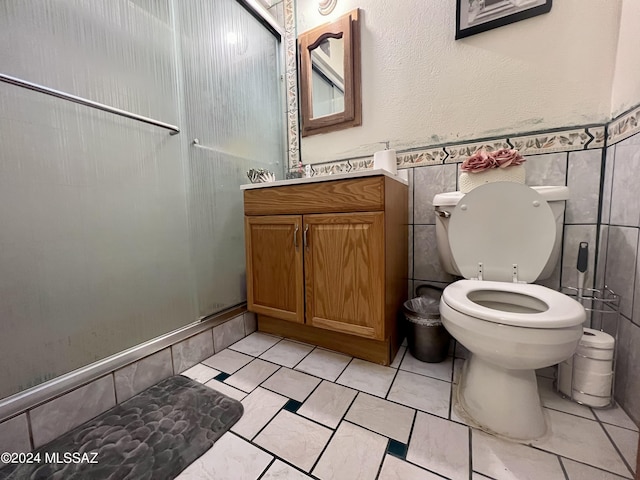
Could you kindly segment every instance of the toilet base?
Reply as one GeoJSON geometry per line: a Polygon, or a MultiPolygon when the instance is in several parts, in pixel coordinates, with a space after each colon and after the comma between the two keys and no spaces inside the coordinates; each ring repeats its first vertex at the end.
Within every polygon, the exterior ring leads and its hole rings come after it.
{"type": "Polygon", "coordinates": [[[459,405],[467,416],[482,429],[513,440],[520,441],[538,439],[547,433],[547,425],[541,404],[534,370],[512,370],[502,368],[472,354],[465,364],[457,395],[459,405]]]}

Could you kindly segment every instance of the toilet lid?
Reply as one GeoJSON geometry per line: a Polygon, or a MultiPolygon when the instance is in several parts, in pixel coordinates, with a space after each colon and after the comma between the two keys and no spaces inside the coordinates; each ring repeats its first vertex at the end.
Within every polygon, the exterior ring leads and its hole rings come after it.
{"type": "Polygon", "coordinates": [[[497,182],[483,185],[474,189],[462,198],[452,213],[449,223],[449,238],[452,255],[462,275],[469,279],[479,277],[479,263],[482,263],[482,278],[486,280],[513,282],[514,265],[517,265],[517,280],[529,283],[535,281],[544,268],[553,248],[556,232],[555,219],[550,207],[541,195],[526,185],[510,182],[497,182]]]}

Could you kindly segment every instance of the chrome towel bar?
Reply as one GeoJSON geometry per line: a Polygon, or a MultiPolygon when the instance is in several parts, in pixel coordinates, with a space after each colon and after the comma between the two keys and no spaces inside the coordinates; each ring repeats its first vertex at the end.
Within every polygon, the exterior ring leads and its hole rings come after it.
{"type": "Polygon", "coordinates": [[[174,135],[180,132],[179,128],[173,125],[155,120],[136,114],[112,107],[60,91],[4,74],[0,74],[0,81],[25,88],[89,107],[94,108],[128,118],[170,130],[170,134],[174,135]]]}

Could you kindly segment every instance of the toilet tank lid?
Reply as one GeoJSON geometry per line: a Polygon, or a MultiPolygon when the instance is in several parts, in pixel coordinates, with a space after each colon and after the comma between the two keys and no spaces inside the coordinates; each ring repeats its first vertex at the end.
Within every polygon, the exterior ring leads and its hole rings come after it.
{"type": "MultiPolygon", "coordinates": [[[[570,194],[568,186],[531,186],[531,188],[541,195],[547,202],[556,201],[564,201],[569,199],[570,194]]],[[[460,200],[465,194],[459,191],[436,194],[432,202],[435,208],[436,207],[456,206],[460,200]]]]}

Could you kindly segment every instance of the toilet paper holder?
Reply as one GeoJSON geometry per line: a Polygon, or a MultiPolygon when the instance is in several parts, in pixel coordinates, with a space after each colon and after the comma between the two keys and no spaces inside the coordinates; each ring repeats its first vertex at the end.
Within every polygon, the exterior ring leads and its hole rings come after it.
{"type": "Polygon", "coordinates": [[[593,336],[595,341],[581,341],[576,352],[572,357],[559,364],[556,379],[554,383],[555,389],[560,395],[577,403],[589,406],[593,408],[609,408],[614,406],[615,374],[618,340],[618,328],[620,309],[620,296],[606,286],[601,289],[596,289],[567,287],[563,288],[563,293],[576,298],[584,306],[587,313],[587,321],[598,337],[586,330],[584,335],[593,336]],[[609,337],[613,338],[612,345],[609,337]]]}

